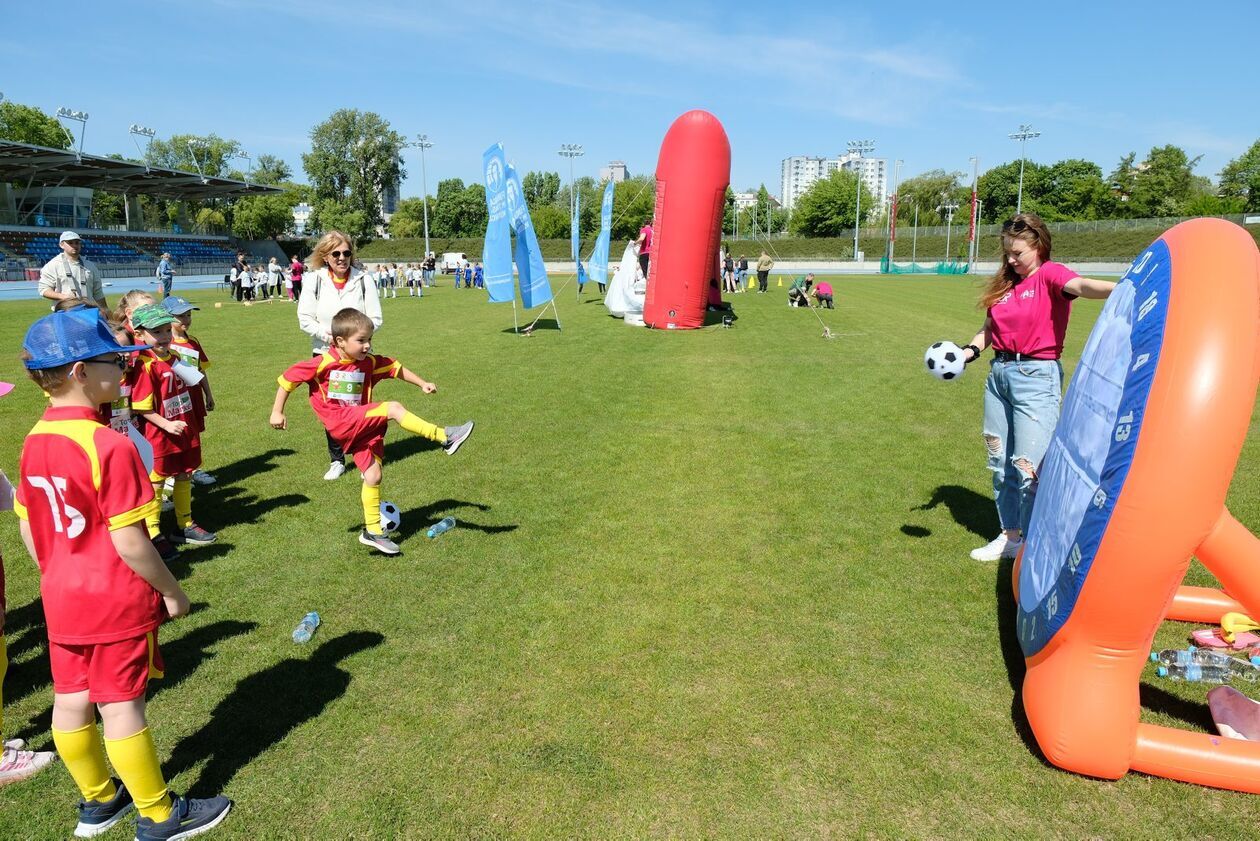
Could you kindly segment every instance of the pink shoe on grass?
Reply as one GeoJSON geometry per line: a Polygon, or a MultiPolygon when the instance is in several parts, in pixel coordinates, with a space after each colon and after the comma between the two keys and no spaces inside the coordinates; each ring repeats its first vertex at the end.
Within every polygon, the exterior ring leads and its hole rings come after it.
{"type": "Polygon", "coordinates": [[[12,743],[6,743],[0,758],[0,786],[26,779],[38,773],[55,760],[56,754],[52,752],[40,751],[29,751],[19,748],[9,747],[12,743]]]}

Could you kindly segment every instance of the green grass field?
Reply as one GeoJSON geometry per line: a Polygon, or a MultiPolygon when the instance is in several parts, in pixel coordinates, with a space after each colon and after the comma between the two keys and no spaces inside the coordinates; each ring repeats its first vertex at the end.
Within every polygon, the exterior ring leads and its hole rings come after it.
{"type": "MultiPolygon", "coordinates": [[[[1061,772],[1043,761],[1023,720],[1017,693],[1023,663],[1013,639],[1010,567],[972,562],[966,553],[997,533],[980,433],[982,370],[946,385],[923,373],[922,350],[938,338],[966,341],[980,321],[971,279],[837,279],[837,310],[822,314],[839,338],[824,340],[814,314],[785,307],[782,290],[735,296],[736,326],[675,334],[630,328],[608,317],[591,287],[580,305],[570,284],[560,295],[561,332],[548,317],[532,338],[512,335],[512,310],[446,284],[421,299],[388,300],[376,347],[440,385],[436,396],[388,382],[378,392],[441,424],[475,418],[478,432],[455,457],[391,429],[383,495],[403,509],[402,557],[377,556],[355,542],[361,518],[356,474],[327,483],[324,436],[305,400],[291,400],[289,432],[267,426],[275,376],[309,349],[290,304],[229,304],[220,292],[198,291],[195,330],[216,362],[211,372],[218,404],[204,440],[206,463],[221,483],[195,491],[194,515],[221,538],[216,546],[187,551],[175,567],[196,609],[161,632],[168,677],[150,685],[150,720],[173,789],[201,794],[223,790],[237,805],[214,838],[738,837],[1238,838],[1255,836],[1260,799],[1141,776],[1106,783],[1061,772]],[[288,634],[308,609],[326,620],[311,645],[295,647],[288,634]],[[449,513],[461,526],[432,542],[422,529],[449,513]]],[[[5,733],[48,749],[51,695],[36,569],[21,549],[14,517],[0,517],[8,585],[10,671],[4,687],[5,733]]],[[[0,838],[63,838],[73,829],[78,793],[61,765],[0,793],[0,838]]],[[[45,308],[28,302],[0,305],[0,379],[26,383],[0,403],[0,465],[15,479],[21,441],[43,406],[15,360],[23,331],[45,308]]],[[[1210,729],[1202,686],[1163,683],[1149,671],[1142,689],[1144,721],[1210,729]]],[[[1254,434],[1244,451],[1229,503],[1243,524],[1260,525],[1260,454],[1254,434]]],[[[1076,360],[1099,305],[1078,302],[1065,358],[1076,360]]],[[[1165,624],[1156,642],[1182,644],[1189,627],[1165,624]]]]}

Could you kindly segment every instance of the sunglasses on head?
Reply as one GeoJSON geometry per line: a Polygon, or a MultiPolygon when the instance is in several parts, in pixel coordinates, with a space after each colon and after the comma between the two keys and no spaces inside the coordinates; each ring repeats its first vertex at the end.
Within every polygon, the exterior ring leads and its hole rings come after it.
{"type": "Polygon", "coordinates": [[[1028,223],[1022,219],[1013,219],[1004,223],[1002,227],[1003,233],[1020,233],[1029,229],[1028,223]]]}
{"type": "Polygon", "coordinates": [[[330,256],[334,258],[340,258],[343,256],[348,259],[352,256],[352,252],[348,249],[343,251],[341,250],[336,250],[329,252],[330,256]]]}

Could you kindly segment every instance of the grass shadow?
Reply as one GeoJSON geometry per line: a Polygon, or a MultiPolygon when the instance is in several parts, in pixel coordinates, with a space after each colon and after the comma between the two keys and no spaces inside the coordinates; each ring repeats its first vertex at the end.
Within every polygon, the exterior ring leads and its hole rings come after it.
{"type": "Polygon", "coordinates": [[[533,333],[548,330],[561,331],[561,325],[554,319],[539,319],[534,325],[532,329],[527,330],[531,322],[522,323],[519,327],[512,327],[502,330],[501,333],[508,334],[519,334],[523,336],[529,335],[533,333]]]}
{"type": "Polygon", "coordinates": [[[977,535],[981,537],[988,537],[1000,531],[1000,526],[992,499],[967,488],[955,485],[941,485],[936,488],[928,502],[910,510],[919,511],[931,510],[944,503],[955,522],[977,535]]]}
{"type": "Polygon", "coordinates": [[[1216,728],[1209,706],[1205,703],[1186,700],[1158,687],[1144,682],[1139,684],[1140,706],[1153,712],[1179,719],[1197,729],[1215,734],[1216,728]]]}
{"type": "MultiPolygon", "coordinates": [[[[490,506],[473,502],[448,498],[432,502],[425,505],[401,511],[400,518],[405,530],[391,536],[400,544],[414,534],[422,534],[431,525],[448,515],[455,515],[458,511],[469,508],[482,512],[490,511],[490,506]],[[406,527],[408,523],[419,523],[418,528],[412,529],[406,527]]],[[[499,525],[486,525],[468,520],[460,513],[457,517],[457,528],[482,532],[486,534],[495,534],[513,531],[519,527],[515,524],[499,525]]],[[[346,528],[347,532],[356,533],[363,527],[360,523],[346,528]]]]}
{"type": "Polygon", "coordinates": [[[268,497],[264,499],[248,493],[242,487],[213,487],[219,488],[206,494],[199,508],[197,519],[200,524],[211,531],[216,532],[222,529],[244,524],[257,524],[264,515],[278,508],[293,507],[310,501],[309,497],[302,494],[286,494],[268,497]]]}
{"type": "Polygon", "coordinates": [[[285,456],[295,455],[296,450],[288,448],[275,448],[261,453],[240,459],[234,462],[216,468],[212,471],[217,481],[216,485],[204,487],[214,488],[233,483],[261,473],[270,472],[278,467],[277,460],[285,456]]]}
{"type": "Polygon", "coordinates": [[[384,465],[387,472],[390,465],[408,458],[417,454],[442,449],[442,444],[413,434],[409,434],[385,443],[384,465]]]}
{"type": "Polygon", "coordinates": [[[908,524],[904,524],[900,529],[902,533],[908,536],[918,538],[929,537],[932,533],[930,529],[924,527],[908,524]]]}
{"type": "Polygon", "coordinates": [[[199,546],[185,545],[179,551],[179,556],[166,564],[168,568],[177,580],[184,580],[191,572],[193,563],[204,563],[225,556],[235,549],[234,544],[219,541],[214,544],[206,546],[199,546]]]}
{"type": "Polygon", "coordinates": [[[201,764],[200,774],[188,790],[192,796],[208,796],[222,791],[237,773],[299,726],[319,716],[328,705],[346,693],[352,681],[351,673],[339,667],[345,658],[380,645],[386,638],[377,632],[355,631],[323,641],[309,657],[289,657],[239,681],[233,691],[216,706],[207,722],[197,731],[179,740],[163,770],[168,780],[201,764]]]}
{"type": "Polygon", "coordinates": [[[1029,751],[1048,767],[1053,767],[1041,751],[1024,709],[1021,694],[1026,668],[1025,658],[1016,633],[1017,608],[1011,584],[1013,561],[1008,559],[1000,562],[996,565],[995,599],[996,629],[1000,648],[1012,693],[1010,716],[1014,729],[1029,751]]]}
{"type": "Polygon", "coordinates": [[[160,642],[160,649],[165,667],[165,677],[150,683],[149,698],[180,685],[205,661],[215,656],[214,646],[227,639],[248,633],[257,628],[257,623],[252,621],[222,620],[193,630],[170,642],[160,642]]]}

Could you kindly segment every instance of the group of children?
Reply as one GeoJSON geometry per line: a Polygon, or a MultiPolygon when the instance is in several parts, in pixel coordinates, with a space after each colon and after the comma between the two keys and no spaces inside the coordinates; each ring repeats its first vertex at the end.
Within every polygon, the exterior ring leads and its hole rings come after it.
{"type": "MultiPolygon", "coordinates": [[[[191,799],[168,791],[146,717],[146,683],[164,670],[156,633],[163,622],[188,614],[189,600],[166,565],[179,550],[160,531],[160,497],[167,480],[172,480],[178,541],[197,545],[217,539],[191,518],[191,479],[201,463],[200,437],[215,400],[204,373],[210,362],[199,342],[187,332],[196,307],[176,296],[156,304],[146,292],[132,291],[110,315],[86,300],[66,301],[27,330],[22,355],[30,378],[46,393],[50,405],[24,441],[16,494],[0,473],[0,510],[11,496],[25,547],[39,565],[54,690],[52,728],[55,747],[81,794],[75,836],[88,838],[104,832],[135,811],[137,841],[185,838],[210,829],[225,819],[233,803],[223,796],[191,799]],[[103,724],[104,740],[96,726],[97,711],[103,724]]],[[[473,422],[439,428],[395,402],[371,402],[372,386],[384,379],[400,379],[432,394],[438,388],[393,359],[371,353],[373,322],[356,308],[345,308],[333,318],[329,351],[290,366],[281,376],[270,420],[274,429],[288,428],[284,408],[289,394],[305,383],[316,416],[361,469],[364,527],[358,541],[391,556],[401,551],[381,530],[380,495],[385,430],[391,420],[454,454],[471,435],[473,422]]],[[[0,785],[28,777],[50,764],[53,753],[29,751],[16,739],[5,743],[0,761],[0,785]]],[[[3,634],[3,566],[0,562],[0,681],[7,663],[3,634]]]]}
{"type": "Polygon", "coordinates": [[[377,265],[368,272],[376,285],[381,298],[390,297],[396,298],[398,285],[404,283],[409,292],[409,297],[422,297],[424,286],[434,286],[432,272],[426,268],[427,260],[420,263],[412,263],[401,266],[395,263],[377,265]]]}
{"type": "Polygon", "coordinates": [[[231,268],[228,277],[231,293],[238,301],[268,300],[275,297],[295,301],[295,280],[291,268],[280,263],[274,257],[265,265],[252,265],[247,262],[242,262],[239,268],[235,265],[231,268]]]}
{"type": "Polygon", "coordinates": [[[455,288],[460,288],[462,278],[465,288],[473,288],[484,289],[484,275],[481,263],[477,262],[475,266],[465,261],[462,267],[457,266],[454,273],[455,281],[455,288]]]}

